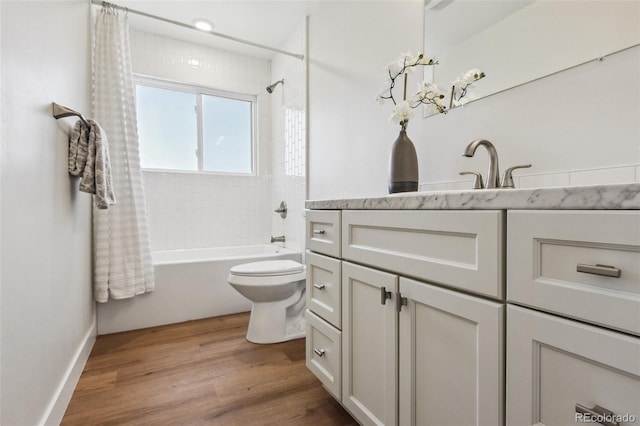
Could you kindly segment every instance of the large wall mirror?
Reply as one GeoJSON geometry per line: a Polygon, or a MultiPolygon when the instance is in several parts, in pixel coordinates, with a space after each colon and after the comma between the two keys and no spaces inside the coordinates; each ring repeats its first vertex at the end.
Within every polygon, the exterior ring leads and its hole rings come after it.
{"type": "Polygon", "coordinates": [[[458,75],[472,68],[478,68],[486,73],[486,78],[475,83],[469,93],[471,99],[478,99],[592,60],[597,60],[611,54],[640,44],[640,2],[636,0],[583,0],[569,1],[527,0],[425,0],[424,53],[439,60],[439,65],[425,68],[425,81],[435,82],[445,94],[450,90],[450,84],[458,75]]]}

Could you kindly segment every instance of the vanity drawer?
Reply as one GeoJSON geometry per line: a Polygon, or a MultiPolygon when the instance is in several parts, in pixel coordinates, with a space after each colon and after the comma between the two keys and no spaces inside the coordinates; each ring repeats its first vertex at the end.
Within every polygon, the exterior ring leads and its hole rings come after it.
{"type": "Polygon", "coordinates": [[[341,329],[341,262],[340,260],[306,251],[307,269],[306,291],[307,303],[307,308],[330,323],[337,328],[341,329]]]}
{"type": "Polygon", "coordinates": [[[508,300],[547,311],[640,335],[640,212],[632,211],[509,211],[508,216],[508,238],[507,247],[508,277],[507,294],[508,300]]]}
{"type": "Polygon", "coordinates": [[[313,251],[335,257],[340,257],[341,243],[340,233],[341,229],[340,223],[341,215],[341,211],[337,210],[308,210],[306,213],[306,248],[313,251]]]}
{"type": "Polygon", "coordinates": [[[342,215],[343,258],[425,281],[457,288],[501,299],[504,295],[503,254],[504,211],[434,211],[422,210],[374,211],[346,210],[342,215]]]}
{"type": "Polygon", "coordinates": [[[515,306],[507,305],[507,426],[601,424],[586,419],[584,411],[600,405],[619,417],[620,425],[635,424],[640,416],[640,338],[515,306]]]}
{"type": "Polygon", "coordinates": [[[305,316],[307,328],[306,343],[306,366],[322,383],[327,390],[339,401],[341,400],[341,332],[333,327],[310,311],[306,310],[305,316]]]}

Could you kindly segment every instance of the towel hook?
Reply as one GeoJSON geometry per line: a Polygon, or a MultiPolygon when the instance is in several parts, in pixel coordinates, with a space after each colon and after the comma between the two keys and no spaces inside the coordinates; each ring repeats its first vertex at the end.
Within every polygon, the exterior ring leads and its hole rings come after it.
{"type": "Polygon", "coordinates": [[[64,117],[75,116],[79,117],[79,118],[89,129],[91,126],[87,119],[80,113],[64,106],[58,104],[52,101],[53,117],[59,119],[64,117]]]}

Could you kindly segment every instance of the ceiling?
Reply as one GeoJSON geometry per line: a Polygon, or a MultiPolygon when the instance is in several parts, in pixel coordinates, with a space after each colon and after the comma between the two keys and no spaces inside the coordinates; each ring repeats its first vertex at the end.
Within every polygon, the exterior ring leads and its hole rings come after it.
{"type": "MultiPolygon", "coordinates": [[[[113,3],[128,8],[132,11],[138,11],[189,24],[198,18],[208,19],[214,26],[212,31],[276,48],[281,49],[290,36],[303,25],[305,17],[310,14],[316,2],[301,0],[275,1],[271,0],[211,0],[189,1],[114,0],[113,3]]],[[[274,53],[268,50],[256,48],[201,32],[192,30],[130,12],[129,17],[130,28],[134,29],[253,56],[270,59],[274,53]]],[[[300,54],[304,52],[292,52],[300,54]]]]}

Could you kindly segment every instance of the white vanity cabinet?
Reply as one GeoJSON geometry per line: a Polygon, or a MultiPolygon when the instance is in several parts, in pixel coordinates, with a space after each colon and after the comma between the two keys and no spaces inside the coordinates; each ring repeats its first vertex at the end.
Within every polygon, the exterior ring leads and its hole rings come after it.
{"type": "MultiPolygon", "coordinates": [[[[504,376],[504,304],[500,299],[504,293],[503,261],[504,211],[468,212],[404,211],[345,211],[340,216],[342,233],[331,238],[341,240],[341,316],[331,329],[341,333],[341,397],[332,392],[362,425],[503,425],[504,376]],[[479,296],[466,294],[458,290],[475,293],[479,296]]],[[[327,346],[330,338],[320,332],[318,324],[329,325],[333,313],[326,310],[326,303],[312,293],[308,298],[310,323],[307,346],[307,364],[328,389],[336,383],[318,363],[326,361],[327,349],[320,358],[315,350],[321,340],[327,346]]],[[[308,281],[308,290],[317,292],[316,281],[327,281],[333,260],[324,254],[308,252],[308,276],[325,277],[308,281]]],[[[307,231],[314,230],[327,220],[322,211],[313,211],[307,231]]],[[[309,238],[325,235],[315,232],[309,238]]]]}
{"type": "MultiPolygon", "coordinates": [[[[362,425],[438,426],[495,425],[570,425],[610,417],[610,426],[640,423],[640,211],[538,210],[435,211],[431,210],[342,210],[339,235],[334,221],[330,238],[318,231],[312,237],[341,242],[337,256],[335,243],[324,253],[309,253],[310,268],[320,281],[339,281],[340,296],[324,294],[309,298],[311,340],[341,350],[340,364],[332,370],[333,383],[310,366],[328,388],[339,382],[340,392],[334,394],[362,425]],[[333,337],[313,337],[326,325],[333,337]]],[[[310,216],[315,222],[308,230],[319,230],[327,220],[319,210],[310,216]]]]}
{"type": "Polygon", "coordinates": [[[508,216],[508,243],[507,374],[507,425],[573,425],[583,423],[598,424],[592,419],[610,420],[599,424],[615,425],[636,424],[640,421],[640,304],[640,211],[509,211],[508,216]]]}
{"type": "MultiPolygon", "coordinates": [[[[411,194],[369,199],[310,201],[307,227],[311,264],[328,283],[339,274],[340,295],[326,293],[309,298],[312,339],[341,350],[340,364],[332,370],[334,385],[339,381],[340,393],[332,392],[362,425],[437,426],[561,426],[588,423],[618,426],[640,424],[640,184],[606,186],[411,194]],[[314,337],[314,332],[326,326],[335,334],[329,339],[314,337]],[[329,213],[324,208],[340,209],[329,213]]],[[[330,383],[319,369],[310,367],[329,389],[330,383]]]]}

